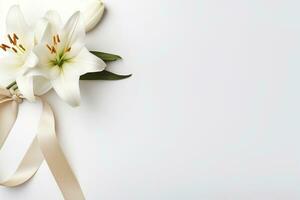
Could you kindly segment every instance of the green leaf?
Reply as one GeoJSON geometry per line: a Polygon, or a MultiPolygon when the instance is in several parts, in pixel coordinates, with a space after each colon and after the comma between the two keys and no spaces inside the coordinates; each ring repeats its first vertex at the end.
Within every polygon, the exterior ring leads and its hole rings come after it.
{"type": "Polygon", "coordinates": [[[117,74],[104,70],[105,71],[98,72],[94,72],[85,74],[80,77],[80,80],[119,80],[131,77],[132,75],[133,74],[125,75],[121,75],[117,74]]]}
{"type": "Polygon", "coordinates": [[[107,62],[118,61],[116,60],[122,59],[121,56],[113,54],[105,53],[104,52],[90,51],[90,52],[104,61],[107,62]]]}

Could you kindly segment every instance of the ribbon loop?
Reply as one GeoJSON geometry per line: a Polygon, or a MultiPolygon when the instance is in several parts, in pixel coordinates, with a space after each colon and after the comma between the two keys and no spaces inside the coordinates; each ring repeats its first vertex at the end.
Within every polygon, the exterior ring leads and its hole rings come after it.
{"type": "MultiPolygon", "coordinates": [[[[13,187],[18,186],[26,182],[33,177],[38,170],[40,166],[45,159],[63,195],[66,200],[85,200],[84,196],[79,183],[70,166],[62,150],[56,137],[55,128],[55,120],[53,112],[49,104],[41,98],[37,98],[43,102],[43,109],[39,124],[37,136],[34,139],[14,174],[8,180],[0,180],[0,185],[8,187],[13,187]]],[[[11,90],[1,89],[0,87],[0,149],[1,149],[7,138],[17,118],[18,112],[18,107],[24,98],[20,93],[11,90]],[[8,103],[9,108],[6,113],[2,112],[8,103]]]]}

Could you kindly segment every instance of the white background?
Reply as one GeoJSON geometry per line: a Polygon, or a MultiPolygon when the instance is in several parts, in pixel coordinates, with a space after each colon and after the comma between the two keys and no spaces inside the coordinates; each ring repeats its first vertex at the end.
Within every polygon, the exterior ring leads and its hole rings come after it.
{"type": "MultiPolygon", "coordinates": [[[[106,0],[107,12],[99,27],[87,36],[87,46],[92,50],[98,50],[120,54],[125,59],[109,66],[109,70],[120,73],[134,73],[133,77],[126,80],[111,82],[107,81],[81,82],[82,103],[80,108],[71,108],[63,102],[52,92],[47,96],[54,109],[58,120],[57,129],[62,146],[76,173],[88,200],[288,200],[300,200],[300,91],[300,55],[300,2],[295,0],[122,0],[106,0]]],[[[12,172],[35,133],[40,110],[39,104],[30,104],[26,103],[21,106],[21,112],[16,126],[0,156],[0,166],[1,178],[12,172]]],[[[62,197],[45,163],[29,183],[14,189],[0,188],[0,200],[60,200],[62,197]]],[[[25,0],[19,1],[29,23],[33,23],[48,9],[57,9],[65,19],[86,2],[78,0],[25,0]]],[[[2,33],[7,9],[15,0],[0,0],[0,20],[2,33]]]]}

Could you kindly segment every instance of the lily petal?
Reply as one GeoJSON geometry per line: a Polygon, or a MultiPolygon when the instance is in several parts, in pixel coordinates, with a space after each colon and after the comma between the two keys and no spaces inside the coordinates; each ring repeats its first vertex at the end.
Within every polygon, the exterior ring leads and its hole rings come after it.
{"type": "Polygon", "coordinates": [[[33,78],[33,84],[34,94],[38,95],[39,96],[40,96],[46,93],[52,88],[51,84],[49,80],[43,77],[39,76],[33,78]]]}
{"type": "Polygon", "coordinates": [[[39,20],[36,25],[35,28],[34,33],[35,31],[35,44],[39,44],[42,40],[46,30],[49,23],[47,20],[42,18],[42,19],[39,20]]]}
{"type": "Polygon", "coordinates": [[[14,5],[9,9],[6,20],[6,29],[8,34],[11,34],[16,33],[19,38],[22,44],[22,45],[26,46],[27,49],[31,49],[32,48],[34,44],[34,40],[33,33],[30,28],[28,24],[27,24],[19,6],[18,5],[14,5]]]}
{"type": "Polygon", "coordinates": [[[69,71],[73,70],[73,73],[75,73],[79,75],[82,75],[91,72],[95,72],[104,70],[106,66],[105,62],[99,58],[88,51],[87,48],[83,48],[77,56],[73,58],[72,63],[66,63],[64,67],[69,69],[69,71]]]}
{"type": "Polygon", "coordinates": [[[55,11],[51,10],[49,11],[48,11],[42,19],[41,21],[43,20],[47,22],[47,24],[44,24],[44,27],[41,27],[40,34],[42,34],[41,36],[40,43],[51,44],[52,44],[54,35],[58,34],[58,32],[62,27],[62,23],[60,15],[55,11]]]}
{"type": "Polygon", "coordinates": [[[99,58],[90,53],[86,48],[83,48],[77,56],[70,63],[66,62],[61,69],[62,70],[59,77],[51,81],[52,85],[54,89],[61,98],[72,106],[79,106],[80,102],[80,97],[79,80],[79,76],[90,72],[102,71],[107,65],[99,58]]]}
{"type": "Polygon", "coordinates": [[[33,88],[33,77],[24,75],[28,70],[28,69],[33,68],[37,65],[38,61],[38,57],[33,53],[31,52],[27,57],[24,64],[20,69],[20,71],[17,76],[16,81],[19,89],[23,96],[30,101],[34,101],[35,100],[33,88]]]}
{"type": "Polygon", "coordinates": [[[61,34],[63,35],[64,46],[68,48],[68,47],[72,47],[70,54],[70,55],[75,56],[77,55],[85,44],[85,30],[83,21],[81,13],[78,11],[70,17],[70,18],[64,27],[61,34]]]}
{"type": "Polygon", "coordinates": [[[29,32],[30,30],[30,28],[26,22],[24,17],[21,11],[20,6],[16,5],[14,5],[9,9],[6,20],[7,31],[10,33],[14,33],[18,34],[20,33],[29,32]]]}
{"type": "Polygon", "coordinates": [[[75,107],[80,105],[80,97],[79,80],[79,76],[77,76],[74,74],[66,72],[67,73],[62,73],[59,78],[56,79],[51,81],[51,83],[54,89],[58,95],[62,99],[72,106],[75,107]]]}
{"type": "Polygon", "coordinates": [[[18,87],[18,88],[23,96],[30,101],[34,101],[35,99],[35,98],[33,90],[33,77],[29,76],[18,76],[16,80],[18,87]]]}
{"type": "Polygon", "coordinates": [[[51,80],[57,78],[59,75],[61,71],[59,67],[57,66],[52,66],[50,62],[52,60],[56,57],[55,56],[54,54],[50,54],[48,49],[42,44],[39,45],[34,48],[34,53],[38,56],[39,60],[39,61],[36,67],[29,69],[27,73],[26,71],[26,75],[35,76],[42,76],[46,78],[51,80]]]}
{"type": "Polygon", "coordinates": [[[29,69],[27,68],[32,68],[36,66],[38,64],[39,60],[39,58],[32,52],[30,52],[27,56],[23,66],[23,69],[27,71],[29,69]]]}
{"type": "Polygon", "coordinates": [[[10,84],[16,80],[17,74],[19,74],[20,68],[19,66],[22,66],[23,62],[19,57],[13,54],[9,55],[8,55],[0,59],[0,75],[1,73],[0,79],[0,83],[1,87],[5,87],[10,84]]]}
{"type": "Polygon", "coordinates": [[[60,16],[58,12],[53,10],[49,10],[51,11],[48,11],[44,17],[48,22],[49,20],[50,25],[57,30],[61,29],[62,27],[62,21],[60,16]]]}

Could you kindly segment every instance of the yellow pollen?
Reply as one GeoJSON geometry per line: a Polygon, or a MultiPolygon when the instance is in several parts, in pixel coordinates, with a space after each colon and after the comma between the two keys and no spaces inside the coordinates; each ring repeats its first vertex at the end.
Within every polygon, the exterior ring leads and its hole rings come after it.
{"type": "Polygon", "coordinates": [[[71,51],[71,47],[69,47],[66,51],[66,52],[70,52],[71,51]]]}
{"type": "Polygon", "coordinates": [[[57,34],[56,38],[57,36],[57,42],[60,43],[60,38],[58,34],[57,34]]]}

